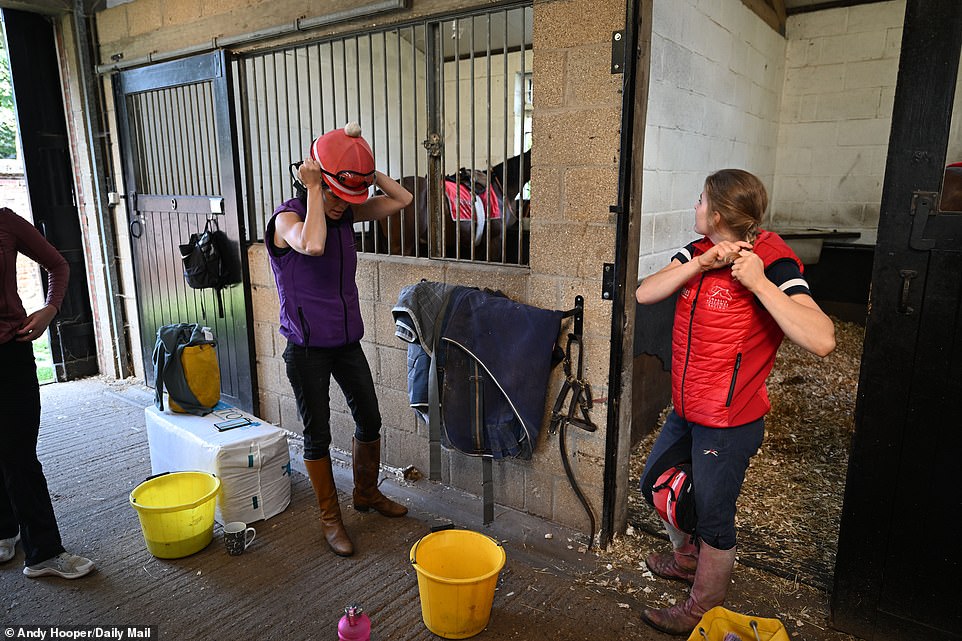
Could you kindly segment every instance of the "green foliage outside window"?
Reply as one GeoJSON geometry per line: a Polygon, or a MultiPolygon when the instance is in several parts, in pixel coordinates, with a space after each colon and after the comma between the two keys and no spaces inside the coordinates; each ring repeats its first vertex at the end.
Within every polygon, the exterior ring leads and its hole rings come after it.
{"type": "Polygon", "coordinates": [[[46,334],[33,342],[33,348],[37,369],[38,382],[42,384],[45,383],[54,382],[54,370],[49,341],[49,333],[46,334]]]}
{"type": "Polygon", "coordinates": [[[1,28],[0,31],[0,158],[7,159],[17,158],[17,137],[16,118],[14,109],[11,76],[5,41],[1,28]]]}

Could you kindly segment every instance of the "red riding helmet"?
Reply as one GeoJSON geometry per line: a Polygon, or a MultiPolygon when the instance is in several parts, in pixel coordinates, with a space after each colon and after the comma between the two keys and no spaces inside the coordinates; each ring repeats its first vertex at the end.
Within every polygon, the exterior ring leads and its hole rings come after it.
{"type": "Polygon", "coordinates": [[[373,153],[367,142],[362,138],[360,124],[351,121],[342,129],[335,129],[317,138],[311,145],[309,156],[320,164],[323,179],[335,195],[348,203],[359,204],[367,201],[369,189],[375,182],[375,166],[373,153]]]}
{"type": "Polygon", "coordinates": [[[692,493],[691,464],[682,464],[669,468],[658,477],[652,488],[652,495],[653,505],[660,517],[681,531],[690,534],[695,532],[697,520],[694,497],[692,493]]]}

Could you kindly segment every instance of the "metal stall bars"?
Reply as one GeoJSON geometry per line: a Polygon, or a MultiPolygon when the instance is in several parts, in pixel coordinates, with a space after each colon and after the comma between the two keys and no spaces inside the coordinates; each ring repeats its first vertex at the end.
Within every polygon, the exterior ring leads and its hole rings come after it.
{"type": "MultiPolygon", "coordinates": [[[[378,169],[397,178],[424,173],[427,158],[416,142],[424,134],[426,117],[423,101],[414,94],[418,75],[423,73],[423,62],[414,44],[423,40],[424,25],[413,25],[243,55],[235,60],[239,125],[243,147],[244,199],[248,206],[251,240],[262,239],[266,222],[275,205],[293,196],[288,169],[291,163],[303,159],[314,137],[356,119],[376,156],[378,169]],[[401,107],[406,104],[415,105],[407,111],[401,107]]],[[[356,224],[360,250],[366,251],[420,256],[412,238],[400,235],[400,217],[393,217],[381,225],[356,224]]]]}
{"type": "Polygon", "coordinates": [[[292,196],[288,165],[302,158],[314,137],[356,119],[374,150],[378,169],[400,180],[415,196],[412,206],[380,224],[356,224],[358,247],[363,251],[392,255],[520,264],[527,263],[527,232],[515,213],[523,209],[519,196],[513,196],[527,180],[531,166],[522,162],[522,146],[530,144],[531,5],[520,6],[412,24],[241,55],[235,61],[238,130],[242,140],[243,199],[247,203],[249,239],[262,239],[267,218],[277,204],[292,196]],[[445,173],[452,177],[455,208],[443,204],[437,183],[445,173]],[[496,198],[474,197],[478,184],[504,184],[514,182],[496,198]],[[456,222],[450,214],[463,204],[470,215],[456,222]],[[481,170],[466,174],[470,179],[460,178],[460,168],[481,170]],[[487,210],[494,206],[500,218],[489,218],[487,210]],[[512,211],[511,226],[500,213],[512,211]],[[471,194],[458,198],[462,188],[471,194]],[[513,165],[503,160],[517,156],[513,165]],[[477,204],[479,217],[472,215],[477,204]]]}
{"type": "Polygon", "coordinates": [[[441,241],[435,255],[461,260],[527,265],[527,235],[521,214],[525,209],[522,197],[530,172],[531,93],[525,90],[530,86],[532,14],[530,5],[493,12],[484,12],[454,17],[440,23],[439,106],[442,118],[446,202],[438,208],[435,226],[441,241]]]}

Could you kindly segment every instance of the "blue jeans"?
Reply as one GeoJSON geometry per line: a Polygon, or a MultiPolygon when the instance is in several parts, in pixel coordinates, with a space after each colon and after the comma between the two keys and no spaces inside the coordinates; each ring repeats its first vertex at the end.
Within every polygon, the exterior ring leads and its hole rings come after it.
{"type": "Polygon", "coordinates": [[[736,543],[735,516],[736,504],[750,460],[761,446],[764,435],[764,417],[742,426],[726,428],[712,428],[685,421],[672,411],[669,415],[648,457],[641,479],[641,489],[647,501],[652,504],[651,489],[654,481],[669,467],[689,461],[692,465],[692,484],[697,516],[696,536],[716,549],[725,550],[733,548],[736,543]]]}
{"type": "Polygon", "coordinates": [[[285,362],[287,375],[293,389],[298,409],[304,428],[304,459],[315,460],[328,456],[332,439],[330,427],[330,381],[332,376],[342,390],[355,422],[355,439],[364,442],[376,441],[380,436],[381,418],[372,375],[366,358],[359,342],[335,348],[302,347],[289,342],[283,356],[285,362]]]}
{"type": "Polygon", "coordinates": [[[40,424],[40,394],[31,342],[11,341],[0,345],[0,441],[4,442],[0,450],[0,538],[14,538],[19,530],[26,557],[26,565],[33,565],[53,557],[64,551],[45,477],[37,455],[37,446],[40,424]]]}

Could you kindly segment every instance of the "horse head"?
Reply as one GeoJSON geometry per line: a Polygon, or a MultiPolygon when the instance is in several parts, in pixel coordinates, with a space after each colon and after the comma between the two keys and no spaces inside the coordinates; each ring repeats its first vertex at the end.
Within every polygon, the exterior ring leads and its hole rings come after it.
{"type": "Polygon", "coordinates": [[[492,177],[496,177],[506,200],[513,201],[520,192],[524,184],[530,180],[531,170],[531,149],[516,156],[509,158],[503,162],[491,168],[492,177]]]}

